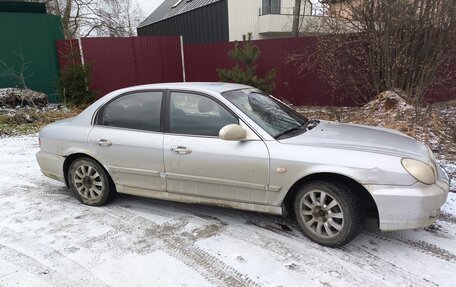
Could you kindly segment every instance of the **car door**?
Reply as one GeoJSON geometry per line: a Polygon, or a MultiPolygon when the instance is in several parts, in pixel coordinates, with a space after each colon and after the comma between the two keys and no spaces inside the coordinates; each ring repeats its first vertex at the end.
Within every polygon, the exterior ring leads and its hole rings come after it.
{"type": "Polygon", "coordinates": [[[147,190],[161,191],[166,192],[166,184],[163,174],[164,169],[163,156],[163,134],[161,124],[161,116],[163,91],[142,91],[122,95],[105,104],[98,112],[95,118],[95,124],[89,135],[89,145],[91,150],[111,173],[116,184],[117,191],[127,193],[142,195],[147,195],[147,190]]]}
{"type": "Polygon", "coordinates": [[[164,154],[165,170],[168,192],[214,199],[263,204],[267,203],[269,163],[269,154],[265,144],[261,139],[241,141],[226,141],[219,138],[218,134],[220,129],[227,124],[239,123],[238,118],[227,109],[222,103],[207,95],[185,92],[174,91],[169,93],[167,108],[168,115],[164,140],[164,154]]]}

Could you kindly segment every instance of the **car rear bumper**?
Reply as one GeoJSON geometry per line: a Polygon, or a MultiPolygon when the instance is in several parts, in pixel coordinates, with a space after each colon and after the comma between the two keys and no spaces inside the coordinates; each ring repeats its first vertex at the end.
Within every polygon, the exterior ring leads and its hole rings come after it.
{"type": "Polygon", "coordinates": [[[379,228],[383,231],[387,231],[418,228],[428,226],[434,223],[440,212],[440,208],[446,201],[449,191],[449,179],[445,172],[439,168],[439,178],[435,184],[429,185],[423,184],[418,182],[410,186],[371,185],[366,187],[373,197],[377,205],[379,216],[379,228]]]}
{"type": "Polygon", "coordinates": [[[63,166],[65,158],[64,157],[40,151],[36,155],[37,161],[40,167],[42,173],[46,176],[59,181],[65,183],[63,171],[63,166]]]}

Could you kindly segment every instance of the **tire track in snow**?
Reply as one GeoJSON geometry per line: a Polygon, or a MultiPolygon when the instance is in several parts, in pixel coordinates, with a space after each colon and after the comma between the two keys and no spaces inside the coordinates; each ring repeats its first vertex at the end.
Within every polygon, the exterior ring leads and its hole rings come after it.
{"type": "Polygon", "coordinates": [[[451,263],[456,263],[456,256],[450,252],[437,246],[437,245],[426,242],[421,240],[415,241],[399,235],[390,233],[388,236],[383,234],[378,233],[362,232],[371,237],[385,241],[399,244],[403,246],[411,248],[422,253],[433,257],[438,258],[451,263]]]}
{"type": "Polygon", "coordinates": [[[445,212],[441,212],[438,218],[438,220],[440,220],[450,223],[456,224],[456,216],[455,216],[451,214],[449,214],[445,212]]]}
{"type": "MultiPolygon", "coordinates": [[[[429,243],[421,240],[417,241],[412,240],[404,237],[398,234],[374,232],[369,232],[365,231],[362,233],[384,240],[388,238],[393,239],[389,242],[397,241],[402,245],[412,247],[423,253],[445,260],[449,262],[456,262],[456,256],[449,251],[441,248],[434,244],[429,243]]],[[[300,238],[294,232],[298,227],[291,223],[287,223],[285,219],[279,218],[270,220],[270,216],[265,216],[264,219],[273,224],[268,226],[263,223],[258,224],[258,222],[252,221],[254,222],[248,220],[247,222],[254,225],[268,229],[274,232],[283,235],[284,233],[286,237],[293,238],[300,238]],[[279,227],[284,225],[292,226],[291,231],[293,232],[288,232],[279,227]]],[[[442,213],[443,220],[452,223],[456,223],[456,217],[450,214],[442,213]]]]}
{"type": "Polygon", "coordinates": [[[30,186],[24,185],[19,185],[2,192],[3,196],[16,196],[19,190],[21,191],[23,195],[30,195],[36,198],[48,200],[51,200],[55,202],[70,203],[80,203],[76,197],[71,190],[64,186],[58,185],[54,185],[50,184],[46,181],[42,181],[37,183],[38,188],[30,190],[30,186]]]}
{"type": "MultiPolygon", "coordinates": [[[[343,266],[338,264],[330,258],[333,255],[339,257],[341,255],[336,255],[337,251],[329,251],[332,255],[328,255],[325,251],[325,247],[319,246],[307,239],[309,244],[305,250],[289,241],[296,239],[292,237],[277,238],[275,230],[271,231],[268,226],[261,223],[252,225],[254,229],[260,229],[252,232],[252,228],[245,227],[242,233],[229,231],[224,233],[232,237],[269,251],[275,254],[277,259],[285,264],[292,262],[296,271],[308,274],[315,274],[317,270],[330,276],[342,274],[347,283],[349,282],[355,286],[359,286],[366,283],[365,281],[353,276],[351,272],[343,266]],[[330,265],[326,263],[332,261],[330,265]]],[[[311,279],[315,281],[320,278],[316,278],[311,275],[311,279]]]]}
{"type": "Polygon", "coordinates": [[[122,207],[110,205],[106,207],[105,213],[118,219],[118,222],[128,226],[133,226],[133,228],[127,227],[119,227],[119,229],[132,232],[138,226],[147,231],[145,238],[152,238],[155,242],[156,248],[161,250],[185,264],[194,271],[196,271],[207,280],[217,286],[248,286],[254,287],[261,286],[248,276],[242,273],[213,256],[195,245],[198,240],[211,237],[221,233],[225,225],[221,221],[195,229],[190,233],[182,230],[188,223],[190,217],[188,216],[171,219],[176,223],[157,224],[122,207]]]}
{"type": "Polygon", "coordinates": [[[343,250],[352,253],[357,253],[358,262],[362,261],[363,262],[370,265],[373,265],[373,269],[377,272],[381,272],[387,274],[392,274],[397,273],[397,270],[399,270],[404,274],[403,277],[407,279],[408,283],[415,281],[417,281],[413,283],[414,286],[418,286],[421,284],[426,287],[430,283],[435,286],[439,286],[440,285],[423,277],[421,282],[417,280],[418,275],[406,270],[372,252],[368,247],[363,245],[359,246],[353,244],[349,244],[340,248],[343,250]],[[384,264],[377,264],[381,262],[384,264]]]}
{"type": "MultiPolygon", "coordinates": [[[[0,243],[0,257],[4,260],[15,266],[21,273],[25,272],[33,276],[38,277],[46,282],[50,285],[63,286],[76,286],[77,283],[66,276],[57,272],[51,268],[47,265],[45,265],[31,257],[14,249],[0,243]]],[[[4,277],[6,277],[12,274],[8,274],[4,277]]],[[[1,277],[0,282],[1,284],[1,277]]]]}
{"type": "MultiPolygon", "coordinates": [[[[89,238],[85,238],[83,241],[77,242],[80,246],[93,251],[94,255],[99,258],[109,250],[110,257],[121,258],[125,255],[132,254],[145,255],[153,252],[159,249],[155,238],[147,235],[145,230],[149,227],[155,224],[150,221],[144,221],[144,219],[112,204],[103,207],[93,208],[92,213],[83,216],[89,218],[95,216],[100,224],[109,230],[101,234],[89,238]]],[[[94,260],[89,264],[95,268],[100,263],[94,260]]]]}
{"type": "MultiPolygon", "coordinates": [[[[247,213],[244,218],[247,224],[251,225],[257,228],[263,229],[272,232],[268,234],[262,233],[257,237],[253,236],[252,232],[238,233],[240,232],[233,233],[228,229],[224,234],[266,249],[282,257],[286,254],[292,254],[291,258],[286,258],[287,263],[291,259],[301,262],[306,261],[306,266],[314,266],[319,270],[331,276],[334,274],[344,274],[344,279],[353,284],[363,286],[368,283],[359,279],[359,273],[365,271],[367,276],[370,271],[362,269],[355,272],[346,268],[343,264],[338,265],[337,268],[329,268],[324,264],[325,258],[329,253],[336,258],[340,258],[344,261],[346,260],[354,265],[362,265],[369,266],[376,270],[380,270],[384,274],[394,274],[398,284],[402,282],[405,277],[409,284],[416,286],[426,286],[430,283],[425,279],[421,280],[409,272],[388,261],[382,260],[386,265],[378,263],[377,259],[365,259],[364,255],[346,248],[336,249],[332,249],[319,246],[312,242],[300,232],[296,224],[278,216],[263,214],[247,213]],[[308,241],[309,244],[305,250],[301,246],[289,241],[308,241]],[[272,233],[281,235],[281,237],[272,234],[272,233]],[[338,252],[341,250],[345,251],[342,253],[338,252]],[[399,276],[398,271],[401,273],[399,276]]],[[[300,271],[311,274],[316,272],[312,269],[296,268],[300,271]]],[[[377,285],[378,281],[372,280],[369,285],[377,285]]],[[[376,278],[381,281],[384,276],[376,278]]],[[[229,216],[231,214],[223,214],[229,216]]],[[[247,227],[242,229],[249,229],[247,227]]]]}
{"type": "Polygon", "coordinates": [[[27,272],[37,275],[41,274],[46,275],[45,279],[53,286],[108,286],[95,276],[89,270],[60,252],[46,245],[37,244],[32,240],[4,226],[0,226],[2,236],[0,244],[0,254],[2,254],[2,259],[6,260],[27,272]]]}
{"type": "MultiPolygon", "coordinates": [[[[310,274],[322,271],[329,276],[343,274],[343,278],[351,284],[362,286],[370,285],[373,286],[378,285],[378,280],[383,280],[385,276],[380,276],[373,280],[367,285],[366,279],[373,275],[365,276],[364,280],[359,278],[359,272],[365,271],[367,275],[370,271],[362,269],[355,271],[348,269],[342,263],[335,268],[328,267],[324,262],[328,260],[334,261],[329,258],[325,259],[329,252],[336,258],[343,258],[342,261],[346,260],[354,265],[358,266],[361,261],[366,266],[371,266],[376,270],[384,270],[386,274],[396,274],[397,284],[402,283],[404,278],[414,286],[428,286],[429,282],[420,279],[394,264],[386,261],[387,266],[383,266],[374,260],[367,260],[360,254],[352,251],[340,253],[340,249],[334,249],[323,247],[311,241],[303,235],[295,223],[280,216],[257,213],[252,213],[234,210],[222,209],[215,211],[224,218],[230,218],[238,220],[241,217],[245,224],[236,226],[236,232],[232,232],[229,227],[222,233],[224,234],[262,248],[274,253],[279,257],[283,257],[287,254],[292,254],[287,258],[280,260],[289,263],[291,259],[298,263],[302,266],[293,266],[295,271],[310,274]],[[299,244],[306,240],[309,244],[305,250],[299,244]],[[261,232],[258,234],[262,230],[266,230],[268,233],[261,232]],[[239,227],[244,231],[239,233],[239,227]],[[249,228],[251,225],[254,229],[249,228]]],[[[217,222],[224,222],[216,216],[210,215],[215,213],[214,208],[207,206],[198,206],[198,210],[200,210],[206,214],[205,218],[217,222]]],[[[195,209],[185,208],[180,209],[186,209],[189,213],[198,216],[200,212],[195,213],[195,209]]],[[[389,282],[383,281],[385,285],[389,282]]],[[[319,278],[315,278],[318,283],[319,278]]]]}
{"type": "Polygon", "coordinates": [[[163,242],[167,253],[193,269],[198,271],[203,277],[216,286],[249,286],[254,287],[261,286],[248,276],[238,271],[207,252],[193,245],[189,244],[188,240],[183,238],[173,237],[163,242]]]}

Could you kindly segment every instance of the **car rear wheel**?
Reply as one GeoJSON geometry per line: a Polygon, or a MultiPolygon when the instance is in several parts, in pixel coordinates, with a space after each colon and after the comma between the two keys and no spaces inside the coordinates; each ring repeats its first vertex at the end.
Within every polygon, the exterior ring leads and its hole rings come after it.
{"type": "Polygon", "coordinates": [[[358,200],[353,193],[350,192],[349,188],[342,184],[337,182],[315,181],[304,185],[297,193],[294,204],[294,209],[297,222],[305,235],[316,242],[322,245],[332,247],[339,247],[344,245],[351,241],[359,232],[361,228],[363,220],[363,212],[358,200]]]}
{"type": "Polygon", "coordinates": [[[68,173],[68,178],[70,187],[81,203],[92,206],[100,206],[106,203],[110,198],[113,193],[113,186],[108,174],[101,165],[92,159],[88,158],[77,158],[70,166],[68,173]]]}

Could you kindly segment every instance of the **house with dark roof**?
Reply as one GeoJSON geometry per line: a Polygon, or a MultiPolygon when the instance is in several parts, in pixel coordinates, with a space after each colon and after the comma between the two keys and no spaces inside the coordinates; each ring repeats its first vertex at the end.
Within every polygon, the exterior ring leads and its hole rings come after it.
{"type": "MultiPolygon", "coordinates": [[[[243,39],[243,35],[251,34],[253,40],[260,39],[280,38],[290,36],[293,18],[294,0],[165,0],[159,7],[140,24],[137,30],[139,36],[160,36],[179,35],[183,37],[184,43],[202,43],[236,41],[243,39]]],[[[313,6],[311,0],[303,0],[301,10],[303,18],[312,15],[313,6]]]]}

